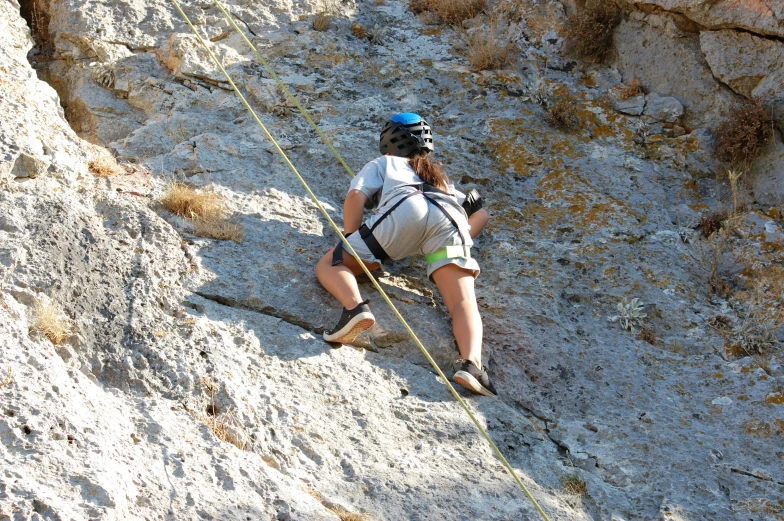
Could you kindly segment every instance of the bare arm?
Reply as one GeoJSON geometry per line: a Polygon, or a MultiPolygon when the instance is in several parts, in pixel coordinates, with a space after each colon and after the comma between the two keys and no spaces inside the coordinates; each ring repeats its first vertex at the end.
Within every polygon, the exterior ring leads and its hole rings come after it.
{"type": "Polygon", "coordinates": [[[472,214],[468,218],[468,223],[470,227],[470,235],[472,239],[476,237],[482,230],[489,221],[491,216],[489,214],[483,207],[472,214]]]}
{"type": "Polygon", "coordinates": [[[345,199],[343,211],[343,218],[344,234],[347,235],[358,230],[362,222],[364,207],[369,198],[362,192],[358,190],[351,190],[345,199]]]}

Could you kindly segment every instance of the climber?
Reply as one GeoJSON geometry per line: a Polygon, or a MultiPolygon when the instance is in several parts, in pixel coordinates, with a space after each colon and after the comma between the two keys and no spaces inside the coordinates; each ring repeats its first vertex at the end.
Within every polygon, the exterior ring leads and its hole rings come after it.
{"type": "MultiPolygon", "coordinates": [[[[380,151],[383,155],[365,165],[351,183],[343,208],[343,232],[367,269],[376,269],[387,259],[400,259],[417,254],[424,255],[428,263],[428,275],[437,285],[452,319],[453,331],[463,363],[453,377],[455,382],[477,393],[490,396],[497,394],[481,362],[482,326],[475,295],[474,282],[480,271],[477,261],[470,256],[471,241],[484,227],[490,218],[477,191],[473,189],[466,195],[456,190],[439,163],[428,155],[434,150],[432,132],[428,123],[416,113],[399,113],[386,122],[380,136],[380,151]],[[364,207],[378,203],[377,212],[362,223],[364,207]]],[[[317,279],[343,306],[343,312],[336,327],[323,333],[326,342],[350,344],[360,334],[373,326],[375,319],[366,300],[362,300],[356,278],[363,270],[353,255],[344,255],[344,245],[340,242],[320,259],[315,268],[317,279]]]]}

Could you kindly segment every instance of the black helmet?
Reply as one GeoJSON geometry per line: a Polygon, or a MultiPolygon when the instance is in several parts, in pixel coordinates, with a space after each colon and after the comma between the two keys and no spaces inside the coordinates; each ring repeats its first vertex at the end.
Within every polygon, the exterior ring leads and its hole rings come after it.
{"type": "Polygon", "coordinates": [[[380,153],[401,157],[409,157],[417,152],[423,151],[427,153],[434,151],[432,131],[428,123],[418,114],[410,113],[400,113],[393,116],[384,126],[380,135],[380,153]]]}

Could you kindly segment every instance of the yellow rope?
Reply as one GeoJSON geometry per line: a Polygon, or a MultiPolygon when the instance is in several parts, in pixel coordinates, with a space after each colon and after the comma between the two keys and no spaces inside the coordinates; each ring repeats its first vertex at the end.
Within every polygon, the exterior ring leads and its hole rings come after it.
{"type": "Polygon", "coordinates": [[[217,0],[213,0],[215,4],[229,22],[250,48],[268,72],[298,109],[311,126],[321,138],[351,177],[355,176],[354,172],[346,163],[338,152],[334,147],[329,139],[321,130],[307,111],[290,91],[269,65],[267,61],[259,52],[233,20],[230,15],[217,0]]]}
{"type": "MultiPolygon", "coordinates": [[[[396,308],[376,279],[361,261],[360,266],[403,326],[440,377],[446,384],[450,392],[466,412],[476,427],[489,444],[495,453],[545,521],[550,521],[541,507],[482,426],[424,346],[396,308]]],[[[173,4],[212,59],[224,75],[231,86],[267,137],[272,143],[287,165],[298,179],[352,256],[359,258],[356,252],[305,181],[261,121],[210,48],[198,33],[188,17],[180,6],[177,0],[172,0],[173,4]]]]}

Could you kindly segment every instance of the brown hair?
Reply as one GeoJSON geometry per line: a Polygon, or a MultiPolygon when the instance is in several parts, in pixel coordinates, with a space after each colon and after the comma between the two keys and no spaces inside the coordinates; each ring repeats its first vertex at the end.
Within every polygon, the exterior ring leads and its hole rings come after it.
{"type": "Polygon", "coordinates": [[[419,152],[409,158],[409,162],[412,168],[422,181],[439,189],[443,190],[447,190],[447,183],[448,179],[441,163],[431,159],[428,153],[423,152],[419,152]]]}

